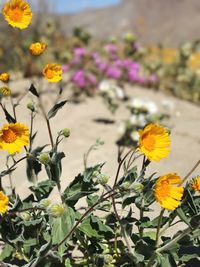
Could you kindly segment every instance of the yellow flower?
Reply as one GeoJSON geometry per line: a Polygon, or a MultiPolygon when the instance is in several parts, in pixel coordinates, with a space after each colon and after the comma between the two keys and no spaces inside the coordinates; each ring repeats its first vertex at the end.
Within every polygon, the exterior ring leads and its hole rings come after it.
{"type": "Polygon", "coordinates": [[[29,46],[29,50],[32,55],[37,56],[41,55],[44,51],[46,48],[46,44],[41,42],[35,42],[37,43],[33,43],[29,46]]]}
{"type": "Polygon", "coordinates": [[[10,1],[6,3],[2,11],[6,20],[11,26],[16,27],[20,29],[24,29],[28,27],[31,22],[32,18],[32,12],[30,6],[26,1],[22,0],[10,0],[10,1]]]}
{"type": "Polygon", "coordinates": [[[192,184],[191,182],[191,186],[194,190],[199,192],[200,194],[200,176],[196,176],[198,177],[194,178],[192,184]]]}
{"type": "Polygon", "coordinates": [[[168,156],[169,153],[170,141],[169,135],[167,131],[164,127],[154,124],[149,124],[143,129],[145,130],[139,130],[140,139],[139,140],[139,150],[151,161],[158,161],[168,156]]]}
{"type": "Polygon", "coordinates": [[[6,73],[1,73],[0,76],[0,81],[4,82],[8,82],[10,78],[10,77],[9,73],[8,73],[4,72],[6,73]]]}
{"type": "Polygon", "coordinates": [[[170,173],[160,177],[159,178],[156,182],[154,192],[156,200],[158,201],[161,207],[170,210],[174,210],[179,206],[183,195],[184,189],[183,187],[177,187],[173,186],[176,184],[180,184],[181,182],[181,178],[175,173],[170,173]]]}
{"type": "Polygon", "coordinates": [[[0,213],[4,213],[8,210],[8,206],[9,200],[7,196],[5,195],[4,194],[1,190],[0,192],[0,213]]]}
{"type": "Polygon", "coordinates": [[[0,128],[0,149],[8,151],[9,154],[13,154],[19,152],[25,146],[29,144],[29,131],[28,127],[22,124],[17,122],[18,123],[11,123],[3,126],[1,130],[0,128]]]}
{"type": "Polygon", "coordinates": [[[48,81],[51,82],[58,82],[62,80],[62,70],[61,65],[53,63],[49,63],[51,64],[47,64],[43,70],[43,74],[48,81]]]}
{"type": "Polygon", "coordinates": [[[4,87],[6,86],[0,88],[0,95],[6,96],[10,96],[11,95],[11,91],[9,87],[4,87]]]}

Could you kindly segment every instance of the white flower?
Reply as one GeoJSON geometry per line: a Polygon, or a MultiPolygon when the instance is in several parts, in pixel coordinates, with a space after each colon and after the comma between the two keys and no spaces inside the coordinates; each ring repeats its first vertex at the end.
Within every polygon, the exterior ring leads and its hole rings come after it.
{"type": "Polygon", "coordinates": [[[134,114],[129,118],[129,122],[133,125],[137,125],[138,121],[137,116],[138,118],[138,116],[134,114]]]}
{"type": "Polygon", "coordinates": [[[133,131],[130,136],[131,136],[131,139],[136,142],[139,140],[139,135],[137,131],[133,131]]]}
{"type": "Polygon", "coordinates": [[[125,95],[124,96],[124,92],[122,88],[118,86],[113,86],[114,91],[115,89],[116,97],[119,99],[124,99],[125,95]]]}
{"type": "Polygon", "coordinates": [[[137,117],[137,126],[142,127],[144,127],[147,123],[145,115],[141,114],[140,113],[137,117]]]}
{"type": "Polygon", "coordinates": [[[103,80],[99,85],[99,90],[103,93],[107,94],[110,98],[113,98],[124,99],[124,92],[122,88],[116,85],[112,82],[107,80],[103,80]]]}
{"type": "Polygon", "coordinates": [[[146,101],[145,106],[146,109],[148,113],[153,114],[157,113],[158,112],[158,108],[156,104],[152,101],[146,101]]]}
{"type": "Polygon", "coordinates": [[[151,114],[157,113],[158,112],[158,108],[156,104],[152,101],[147,98],[141,99],[143,98],[134,98],[132,102],[131,103],[131,107],[135,109],[141,110],[145,110],[147,112],[151,114]]]}
{"type": "Polygon", "coordinates": [[[144,105],[144,100],[140,98],[134,98],[131,103],[130,105],[132,108],[139,109],[143,109],[144,105]]]}
{"type": "Polygon", "coordinates": [[[120,136],[125,134],[126,128],[125,123],[121,123],[118,128],[118,132],[120,136]]]}
{"type": "Polygon", "coordinates": [[[109,91],[111,87],[111,83],[107,80],[103,80],[99,85],[99,90],[102,92],[108,92],[109,91]]]}

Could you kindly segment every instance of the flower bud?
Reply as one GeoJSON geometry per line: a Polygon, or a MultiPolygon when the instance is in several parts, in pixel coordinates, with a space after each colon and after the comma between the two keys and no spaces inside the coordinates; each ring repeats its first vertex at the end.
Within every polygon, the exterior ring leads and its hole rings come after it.
{"type": "Polygon", "coordinates": [[[108,184],[107,183],[109,179],[110,178],[106,175],[102,174],[100,174],[98,178],[99,183],[102,185],[108,184]]]}
{"type": "Polygon", "coordinates": [[[35,107],[33,102],[29,102],[27,105],[27,108],[33,112],[35,112],[35,107]]]}
{"type": "Polygon", "coordinates": [[[63,136],[67,138],[69,137],[71,132],[70,133],[70,129],[66,128],[64,128],[61,133],[62,133],[63,136]]]}
{"type": "Polygon", "coordinates": [[[31,214],[28,212],[22,212],[24,213],[20,213],[20,217],[25,221],[29,221],[31,218],[31,214]]]}
{"type": "Polygon", "coordinates": [[[51,204],[48,208],[48,213],[52,216],[56,218],[57,218],[61,217],[64,213],[65,209],[63,205],[61,203],[57,203],[55,204],[51,204]]]}
{"type": "Polygon", "coordinates": [[[130,189],[131,183],[127,181],[128,182],[124,182],[121,186],[121,188],[126,190],[130,189]]]}
{"type": "Polygon", "coordinates": [[[41,153],[39,156],[39,161],[43,164],[45,165],[49,163],[51,160],[49,153],[41,153]]]}
{"type": "Polygon", "coordinates": [[[139,193],[143,190],[144,186],[144,185],[140,183],[136,183],[132,185],[132,189],[133,189],[135,193],[139,193]]]}
{"type": "Polygon", "coordinates": [[[134,42],[136,38],[135,37],[133,33],[129,32],[127,33],[126,33],[124,37],[125,41],[130,42],[130,43],[134,42]]]}
{"type": "Polygon", "coordinates": [[[98,178],[100,174],[99,171],[94,171],[93,173],[93,177],[96,178],[98,178]]]}
{"type": "Polygon", "coordinates": [[[46,199],[42,199],[39,204],[39,206],[45,209],[49,207],[51,205],[51,201],[49,199],[45,198],[46,199]]]}

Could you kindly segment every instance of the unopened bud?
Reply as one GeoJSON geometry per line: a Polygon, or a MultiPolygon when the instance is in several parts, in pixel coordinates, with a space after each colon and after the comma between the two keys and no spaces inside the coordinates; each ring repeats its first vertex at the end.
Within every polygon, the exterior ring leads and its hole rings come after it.
{"type": "Polygon", "coordinates": [[[39,160],[42,164],[46,165],[47,164],[51,161],[50,155],[47,153],[41,153],[39,156],[39,160]]]}
{"type": "Polygon", "coordinates": [[[51,201],[50,200],[46,198],[47,199],[42,199],[39,204],[40,206],[41,207],[45,209],[49,207],[51,205],[51,201]]]}
{"type": "Polygon", "coordinates": [[[135,37],[133,33],[129,32],[125,34],[124,39],[128,42],[134,42],[135,41],[135,37]]]}
{"type": "Polygon", "coordinates": [[[70,133],[70,129],[66,128],[64,128],[61,133],[62,133],[63,136],[67,138],[69,137],[71,132],[70,133]]]}
{"type": "Polygon", "coordinates": [[[128,182],[124,182],[121,186],[122,188],[126,190],[129,189],[130,189],[131,183],[127,181],[128,182]]]}
{"type": "Polygon", "coordinates": [[[35,112],[35,107],[33,102],[29,102],[27,105],[27,108],[33,112],[35,112]]]}
{"type": "Polygon", "coordinates": [[[132,185],[132,189],[136,192],[134,193],[139,193],[143,190],[144,186],[144,185],[140,183],[136,183],[132,185]]]}
{"type": "Polygon", "coordinates": [[[61,217],[64,213],[65,209],[63,205],[60,203],[56,203],[58,204],[51,204],[48,208],[48,213],[52,216],[56,218],[61,217]]]}
{"type": "Polygon", "coordinates": [[[25,221],[29,221],[31,218],[31,216],[29,212],[24,212],[20,214],[20,217],[25,221]]]}
{"type": "Polygon", "coordinates": [[[110,178],[106,175],[102,174],[100,174],[98,178],[99,183],[102,185],[108,184],[107,183],[109,179],[110,178]]]}

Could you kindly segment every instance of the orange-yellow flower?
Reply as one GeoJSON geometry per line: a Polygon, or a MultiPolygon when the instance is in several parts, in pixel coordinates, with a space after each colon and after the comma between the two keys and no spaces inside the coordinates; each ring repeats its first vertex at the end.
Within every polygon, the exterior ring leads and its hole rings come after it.
{"type": "Polygon", "coordinates": [[[47,64],[43,70],[43,74],[46,79],[50,82],[58,82],[62,80],[62,73],[63,73],[61,65],[53,63],[48,63],[50,64],[47,64]]]}
{"type": "Polygon", "coordinates": [[[170,144],[170,140],[169,135],[166,129],[166,128],[163,127],[156,124],[149,124],[143,129],[145,130],[139,130],[139,136],[140,134],[139,143],[139,150],[151,161],[158,161],[168,156],[170,149],[169,150],[170,144]]]}
{"type": "Polygon", "coordinates": [[[3,9],[2,11],[6,20],[11,26],[16,27],[20,29],[24,29],[28,27],[31,22],[32,18],[32,12],[30,6],[26,1],[22,0],[11,0],[5,4],[3,9]]]}
{"type": "Polygon", "coordinates": [[[28,127],[22,124],[17,122],[18,123],[12,123],[4,125],[0,131],[0,149],[8,151],[9,154],[12,154],[20,152],[21,149],[25,146],[29,144],[29,131],[28,127]]]}
{"type": "Polygon", "coordinates": [[[200,176],[198,176],[194,178],[191,184],[191,186],[194,190],[199,192],[200,194],[200,176]]]}
{"type": "Polygon", "coordinates": [[[156,199],[159,203],[161,207],[170,210],[174,210],[179,206],[183,195],[184,189],[183,187],[177,187],[173,186],[176,184],[180,184],[181,182],[181,178],[175,173],[170,173],[160,177],[159,178],[156,182],[154,190],[154,194],[156,199]]]}
{"type": "Polygon", "coordinates": [[[0,90],[0,97],[1,95],[6,96],[10,96],[11,95],[11,91],[9,87],[3,86],[5,87],[1,87],[0,90]]]}
{"type": "Polygon", "coordinates": [[[0,192],[0,213],[4,213],[8,210],[8,206],[9,200],[7,196],[5,195],[4,194],[1,190],[0,192]]]}
{"type": "Polygon", "coordinates": [[[35,42],[37,43],[33,43],[29,46],[29,50],[32,55],[37,56],[41,55],[45,50],[46,48],[46,44],[41,42],[35,42]]]}
{"type": "Polygon", "coordinates": [[[10,78],[10,77],[9,73],[5,72],[6,73],[1,73],[0,76],[0,81],[4,82],[8,82],[10,78]]]}

